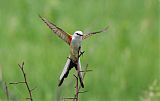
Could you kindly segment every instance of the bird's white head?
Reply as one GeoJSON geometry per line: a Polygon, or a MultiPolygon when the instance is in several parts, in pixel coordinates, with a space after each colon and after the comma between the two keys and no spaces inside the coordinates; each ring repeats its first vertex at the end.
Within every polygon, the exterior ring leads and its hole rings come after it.
{"type": "Polygon", "coordinates": [[[82,31],[76,31],[73,35],[73,37],[78,39],[82,39],[83,34],[82,31]]]}

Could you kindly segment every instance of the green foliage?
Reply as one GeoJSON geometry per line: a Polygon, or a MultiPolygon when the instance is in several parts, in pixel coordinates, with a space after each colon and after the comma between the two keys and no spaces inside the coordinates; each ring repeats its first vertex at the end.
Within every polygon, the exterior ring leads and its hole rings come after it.
{"type": "MultiPolygon", "coordinates": [[[[2,70],[2,79],[0,78],[0,84],[2,87],[2,81],[10,82],[15,81],[21,81],[22,79],[20,71],[17,64],[23,61],[25,62],[25,68],[29,82],[32,87],[37,87],[33,94],[33,100],[38,101],[56,101],[58,96],[56,92],[61,91],[61,96],[72,96],[74,89],[73,74],[75,70],[72,70],[69,76],[65,81],[62,88],[57,87],[59,76],[62,70],[69,52],[69,47],[52,33],[48,27],[39,19],[38,15],[45,17],[66,31],[72,34],[77,30],[81,30],[86,32],[99,30],[108,25],[110,26],[108,32],[98,34],[84,41],[83,44],[84,55],[81,60],[83,67],[88,63],[93,72],[87,74],[85,80],[85,89],[90,92],[80,95],[80,101],[140,101],[144,91],[150,86],[154,80],[160,81],[159,56],[159,37],[158,28],[159,30],[158,21],[158,0],[125,0],[121,1],[105,0],[60,0],[1,0],[0,3],[0,76],[2,70]]],[[[23,101],[28,96],[24,85],[9,85],[9,91],[12,98],[16,96],[19,101],[23,101]]],[[[0,100],[5,100],[6,98],[1,86],[0,91],[0,100]]]]}

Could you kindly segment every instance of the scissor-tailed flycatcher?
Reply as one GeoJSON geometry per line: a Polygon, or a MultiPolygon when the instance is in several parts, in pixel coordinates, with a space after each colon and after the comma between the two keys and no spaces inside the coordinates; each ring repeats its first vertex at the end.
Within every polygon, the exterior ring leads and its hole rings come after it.
{"type": "Polygon", "coordinates": [[[71,70],[71,68],[75,67],[78,72],[78,74],[80,81],[81,86],[84,88],[83,79],[82,72],[79,72],[83,70],[81,68],[80,57],[79,59],[81,52],[81,44],[82,40],[83,40],[94,34],[99,33],[106,31],[108,27],[107,27],[104,29],[100,31],[89,33],[84,34],[80,31],[76,31],[73,35],[71,35],[67,33],[60,28],[58,27],[54,24],[48,21],[47,19],[43,18],[40,16],[40,17],[44,22],[55,34],[67,43],[70,47],[70,54],[65,65],[63,70],[61,74],[59,79],[60,81],[58,86],[62,86],[61,85],[63,82],[64,78],[67,78],[68,75],[70,70],[71,70]]]}

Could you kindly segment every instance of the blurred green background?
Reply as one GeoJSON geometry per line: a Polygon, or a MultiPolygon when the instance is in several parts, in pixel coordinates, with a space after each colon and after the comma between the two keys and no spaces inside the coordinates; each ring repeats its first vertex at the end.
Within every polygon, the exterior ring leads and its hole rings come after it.
{"type": "MultiPolygon", "coordinates": [[[[21,81],[23,80],[21,71],[18,67],[18,63],[21,64],[24,60],[25,64],[25,68],[30,86],[36,88],[33,92],[33,97],[34,101],[62,101],[62,97],[71,97],[74,93],[74,86],[75,84],[73,75],[75,71],[73,68],[68,77],[60,88],[57,87],[59,76],[69,54],[69,47],[61,40],[42,22],[38,16],[39,14],[51,21],[66,31],[72,34],[74,31],[79,30],[86,32],[98,31],[108,25],[110,26],[108,32],[98,34],[84,41],[82,47],[85,53],[81,60],[84,69],[87,63],[90,69],[94,71],[87,73],[84,83],[85,83],[85,88],[81,90],[87,90],[88,92],[84,94],[80,94],[80,101],[160,101],[160,82],[159,84],[160,77],[159,50],[159,34],[158,29],[160,29],[158,25],[159,21],[158,8],[159,0],[96,0],[98,1],[92,0],[0,0],[0,100],[5,101],[6,97],[4,91],[4,81],[8,82],[21,81]]],[[[27,91],[24,85],[18,84],[20,85],[9,85],[10,101],[25,101],[25,99],[28,95],[27,91]]]]}

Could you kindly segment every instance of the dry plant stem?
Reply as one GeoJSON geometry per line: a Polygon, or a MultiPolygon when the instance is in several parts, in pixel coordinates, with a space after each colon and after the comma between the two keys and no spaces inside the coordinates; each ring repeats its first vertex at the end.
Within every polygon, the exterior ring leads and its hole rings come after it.
{"type": "MultiPolygon", "coordinates": [[[[78,101],[78,96],[79,92],[78,87],[78,77],[74,75],[76,79],[76,98],[75,96],[76,100],[77,101],[78,101]]],[[[78,73],[77,74],[78,76],[78,73]]]]}
{"type": "Polygon", "coordinates": [[[7,101],[9,101],[9,95],[7,83],[5,81],[5,89],[6,93],[7,101]]]}
{"type": "Polygon", "coordinates": [[[20,65],[18,64],[23,74],[25,84],[28,90],[29,95],[30,97],[26,99],[31,99],[29,100],[33,101],[32,97],[32,93],[29,87],[27,80],[26,75],[24,71],[24,63],[23,61],[22,65],[20,65]]]}
{"type": "Polygon", "coordinates": [[[19,82],[8,83],[11,84],[15,84],[26,83],[23,81],[19,82]]]}
{"type": "MultiPolygon", "coordinates": [[[[76,79],[76,84],[75,89],[76,87],[76,92],[75,97],[69,97],[63,98],[63,101],[65,101],[67,99],[74,99],[72,100],[76,99],[76,101],[78,101],[78,97],[79,91],[78,86],[79,88],[78,83],[78,78],[75,74],[74,76],[76,79]]],[[[78,71],[77,74],[78,76],[78,71]]]]}
{"type": "MultiPolygon", "coordinates": [[[[76,101],[74,100],[78,101],[79,97],[79,93],[84,93],[88,91],[80,91],[81,87],[82,86],[78,85],[78,76],[79,72],[83,72],[84,73],[83,76],[83,80],[87,72],[91,71],[93,70],[88,70],[87,67],[88,69],[88,65],[87,63],[85,70],[84,71],[80,71],[78,68],[77,73],[77,77],[75,74],[74,76],[76,79],[76,85],[75,89],[76,87],[76,92],[74,96],[75,97],[67,97],[63,98],[63,101],[65,101],[67,99],[73,99],[71,100],[76,101]]],[[[84,53],[84,51],[82,52],[80,52],[79,59],[81,55],[82,56],[84,53]]],[[[67,58],[71,59],[68,57],[67,57],[67,58]]]]}
{"type": "Polygon", "coordinates": [[[65,101],[67,99],[76,99],[73,97],[67,97],[62,99],[64,100],[62,101],[65,101]]]}
{"type": "Polygon", "coordinates": [[[21,66],[19,63],[18,65],[22,72],[23,73],[24,81],[18,82],[14,82],[9,84],[22,84],[20,83],[24,84],[23,83],[25,84],[29,94],[29,97],[25,99],[30,99],[30,101],[33,101],[32,95],[32,91],[36,88],[32,89],[31,90],[27,81],[26,74],[24,70],[24,61],[21,66]]]}
{"type": "Polygon", "coordinates": [[[76,79],[76,88],[75,86],[76,90],[76,95],[75,93],[74,97],[67,97],[63,98],[63,101],[65,101],[67,99],[73,99],[71,100],[76,101],[74,100],[78,101],[79,97],[79,93],[84,93],[88,91],[80,91],[81,87],[82,86],[78,85],[78,76],[77,78],[79,72],[84,72],[83,78],[83,80],[86,74],[86,72],[93,71],[91,70],[87,70],[88,66],[88,63],[84,71],[77,71],[77,76],[75,74],[74,76],[76,79]]]}
{"type": "MultiPolygon", "coordinates": [[[[87,72],[91,71],[93,70],[88,70],[88,65],[87,63],[85,70],[83,71],[79,71],[76,73],[80,72],[84,72],[83,76],[83,80],[87,72]]],[[[77,92],[79,94],[80,93],[84,93],[88,91],[86,91],[80,92],[81,86],[79,86],[80,87],[77,86],[75,87],[79,87],[77,88],[79,89],[76,88],[76,94],[74,96],[74,98],[78,98],[76,97],[77,95],[76,96],[77,92]]],[[[72,100],[75,101],[75,99],[72,100]]]]}

